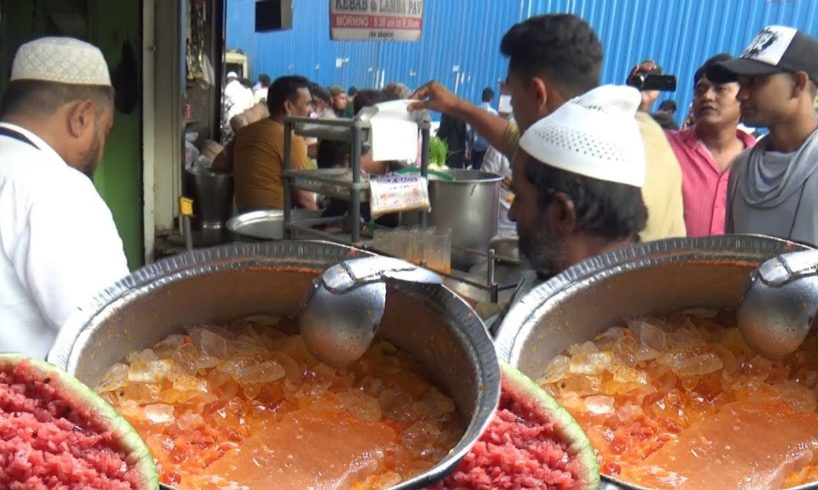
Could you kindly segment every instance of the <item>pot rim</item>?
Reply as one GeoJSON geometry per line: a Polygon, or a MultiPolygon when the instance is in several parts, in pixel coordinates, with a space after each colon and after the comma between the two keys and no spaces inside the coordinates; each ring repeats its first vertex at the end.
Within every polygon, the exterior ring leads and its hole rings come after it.
{"type": "MultiPolygon", "coordinates": [[[[522,353],[520,339],[525,339],[537,325],[542,315],[542,310],[576,291],[621,273],[665,264],[680,263],[734,264],[747,263],[756,264],[781,253],[812,248],[805,245],[764,235],[724,235],[712,237],[692,238],[674,238],[631,245],[586,260],[568,269],[531,290],[520,302],[512,307],[502,322],[495,339],[495,346],[500,360],[516,366],[522,353]]],[[[653,490],[648,487],[639,486],[601,473],[602,482],[600,490],[653,490]]],[[[798,490],[815,489],[817,483],[808,483],[792,488],[798,490]]]]}
{"type": "Polygon", "coordinates": [[[454,176],[455,180],[436,179],[433,175],[429,175],[429,183],[445,184],[447,185],[495,183],[503,180],[503,177],[497,174],[480,170],[464,169],[450,168],[446,170],[440,170],[440,172],[454,176]],[[465,178],[461,179],[456,176],[459,174],[470,174],[476,176],[472,178],[465,178]]]}
{"type": "MultiPolygon", "coordinates": [[[[335,263],[349,258],[375,255],[371,252],[326,241],[276,241],[260,243],[237,243],[188,252],[158,261],[141,269],[122,279],[96,296],[92,301],[72,315],[61,330],[47,358],[49,362],[71,373],[75,371],[78,362],[74,347],[113,310],[130,299],[144,294],[156,288],[194,276],[247,267],[276,267],[289,270],[325,268],[327,263],[335,263]]],[[[471,449],[491,421],[500,398],[500,369],[495,350],[488,332],[473,309],[450,289],[441,285],[417,284],[400,282],[394,286],[406,295],[426,299],[432,308],[469,322],[468,327],[477,326],[481,328],[460,328],[455,331],[477,361],[474,365],[474,375],[480,382],[475,402],[460,439],[444,458],[423,473],[392,487],[391,490],[405,490],[425,487],[453,472],[458,463],[471,449]]]]}
{"type": "Polygon", "coordinates": [[[673,238],[636,244],[620,248],[607,253],[584,260],[534,288],[516,304],[512,306],[500,325],[495,340],[495,345],[500,359],[515,365],[519,359],[518,338],[525,337],[536,324],[542,310],[546,305],[575,290],[625,271],[671,263],[688,262],[724,263],[759,262],[780,253],[810,248],[798,243],[763,235],[724,235],[714,237],[692,238],[673,238]]]}

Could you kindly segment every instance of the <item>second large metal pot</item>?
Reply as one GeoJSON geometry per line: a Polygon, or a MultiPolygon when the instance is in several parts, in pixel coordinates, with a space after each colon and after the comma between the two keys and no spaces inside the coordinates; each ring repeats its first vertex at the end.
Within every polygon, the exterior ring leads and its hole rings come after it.
{"type": "MultiPolygon", "coordinates": [[[[499,210],[499,194],[502,177],[495,174],[473,170],[450,169],[442,172],[452,177],[452,181],[431,176],[429,182],[429,196],[432,210],[428,213],[428,224],[439,228],[452,230],[452,266],[463,271],[485,258],[468,250],[473,250],[485,254],[490,240],[497,234],[497,221],[499,210]]],[[[417,224],[417,213],[403,213],[401,225],[417,224]]]]}
{"type": "MultiPolygon", "coordinates": [[[[256,314],[291,316],[300,312],[313,278],[331,265],[352,257],[369,253],[326,242],[280,241],[255,244],[234,244],[181,255],[155,263],[132,274],[99,296],[86,308],[72,317],[60,333],[48,359],[90,386],[96,385],[110,366],[134,350],[148,348],[183,326],[203,322],[223,322],[256,314]]],[[[445,476],[470,449],[492,417],[499,397],[499,368],[490,338],[482,323],[464,301],[442,286],[400,283],[390,295],[379,336],[410,353],[441,388],[453,398],[466,428],[462,438],[444,459],[428,471],[395,487],[401,489],[422,488],[445,476]]]]}
{"type": "MultiPolygon", "coordinates": [[[[696,307],[731,309],[736,307],[749,273],[767,259],[784,252],[802,249],[800,245],[768,237],[754,236],[725,236],[700,239],[672,239],[627,247],[580,263],[534,289],[509,311],[498,331],[496,345],[499,357],[517,367],[533,379],[540,378],[550,360],[572,344],[591,340],[607,328],[624,318],[696,307]]],[[[641,488],[608,478],[604,478],[604,490],[641,488]]],[[[814,488],[810,485],[798,488],[814,488]]]]}

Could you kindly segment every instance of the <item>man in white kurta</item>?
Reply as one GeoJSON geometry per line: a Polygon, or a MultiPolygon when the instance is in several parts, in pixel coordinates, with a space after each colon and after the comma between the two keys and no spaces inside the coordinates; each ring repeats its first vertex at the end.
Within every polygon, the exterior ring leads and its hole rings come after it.
{"type": "Polygon", "coordinates": [[[112,92],[107,66],[99,50],[89,44],[69,38],[43,38],[22,46],[15,57],[10,84],[4,99],[0,127],[0,352],[20,352],[34,357],[45,358],[57,333],[67,318],[128,272],[122,244],[109,210],[97,192],[89,176],[100,161],[105,142],[113,120],[112,92]]]}

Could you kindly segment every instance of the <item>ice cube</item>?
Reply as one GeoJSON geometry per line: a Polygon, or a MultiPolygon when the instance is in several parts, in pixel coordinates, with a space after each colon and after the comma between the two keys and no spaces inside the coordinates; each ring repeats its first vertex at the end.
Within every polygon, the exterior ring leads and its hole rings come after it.
{"type": "Polygon", "coordinates": [[[179,428],[183,431],[188,431],[204,426],[205,422],[202,416],[197,413],[193,413],[189,411],[184,414],[176,419],[176,423],[179,428]]]}
{"type": "Polygon", "coordinates": [[[166,378],[170,371],[173,363],[170,359],[159,360],[144,362],[140,361],[132,362],[128,374],[128,380],[132,382],[149,383],[156,383],[166,378]]]}
{"type": "Polygon", "coordinates": [[[174,374],[172,373],[169,378],[171,379],[174,389],[182,391],[190,391],[207,392],[207,380],[193,376],[181,374],[174,374]]]}
{"type": "Polygon", "coordinates": [[[635,369],[622,366],[616,366],[612,368],[614,376],[613,377],[614,381],[618,383],[632,383],[647,384],[647,373],[643,370],[635,369]]]}
{"type": "Polygon", "coordinates": [[[640,406],[629,403],[625,403],[625,405],[620,408],[616,410],[616,414],[620,421],[625,422],[631,422],[636,420],[644,416],[644,411],[640,406]]]}
{"type": "Polygon", "coordinates": [[[818,406],[815,395],[813,391],[793,381],[786,380],[773,385],[782,401],[794,410],[802,412],[814,412],[818,406]]]}
{"type": "Polygon", "coordinates": [[[239,358],[230,358],[220,363],[216,368],[217,371],[230,375],[237,381],[241,378],[250,367],[256,365],[257,363],[252,357],[241,357],[239,358]]]}
{"type": "Polygon", "coordinates": [[[635,366],[638,361],[637,354],[643,346],[636,340],[632,337],[627,336],[621,339],[613,346],[613,350],[615,362],[622,365],[631,367],[635,366]]]}
{"type": "Polygon", "coordinates": [[[200,353],[194,345],[190,344],[183,344],[177,348],[173,355],[172,359],[173,363],[172,370],[183,374],[192,375],[196,374],[198,370],[197,360],[199,359],[200,353]]]}
{"type": "Polygon", "coordinates": [[[242,391],[245,397],[250,400],[255,400],[261,392],[263,385],[256,383],[247,383],[242,385],[242,391]]]}
{"type": "Polygon", "coordinates": [[[573,355],[569,363],[569,372],[575,374],[600,374],[606,370],[611,363],[613,356],[613,352],[595,352],[589,354],[581,353],[573,355]]]}
{"type": "Polygon", "coordinates": [[[579,354],[589,354],[599,352],[599,350],[594,342],[588,341],[581,344],[574,344],[568,347],[568,355],[573,356],[579,354]]]}
{"type": "Polygon", "coordinates": [[[260,363],[243,367],[238,373],[238,381],[243,384],[250,383],[269,383],[275,381],[284,377],[286,373],[283,367],[278,363],[274,361],[265,361],[260,363]]]}
{"type": "Polygon", "coordinates": [[[156,344],[153,348],[153,350],[156,356],[163,359],[171,358],[175,352],[177,348],[185,343],[185,336],[177,334],[173,334],[156,344]]]}
{"type": "Polygon", "coordinates": [[[116,408],[119,413],[123,416],[129,420],[136,420],[142,418],[142,409],[136,401],[132,400],[123,400],[117,404],[116,408]]]}
{"type": "Polygon", "coordinates": [[[174,411],[174,407],[171,405],[158,403],[145,406],[142,412],[144,419],[153,424],[167,424],[175,422],[174,411]]]}
{"type": "Polygon", "coordinates": [[[377,398],[371,396],[360,390],[355,389],[351,389],[338,393],[338,396],[347,411],[359,418],[364,420],[377,421],[381,419],[381,410],[377,398]]]}
{"type": "Polygon", "coordinates": [[[623,327],[611,327],[595,338],[594,342],[600,350],[608,350],[615,344],[626,336],[627,329],[623,327]]]}
{"type": "Polygon", "coordinates": [[[159,359],[155,352],[151,349],[144,349],[146,350],[131,352],[127,357],[128,363],[141,362],[145,363],[159,360],[159,359]]]}
{"type": "Polygon", "coordinates": [[[199,349],[203,354],[214,357],[218,359],[226,359],[228,355],[228,343],[226,338],[207,329],[201,329],[199,332],[199,349]]]}
{"type": "Polygon", "coordinates": [[[400,438],[403,444],[411,451],[421,458],[429,457],[434,450],[434,445],[440,435],[440,430],[435,423],[424,421],[417,421],[408,428],[401,434],[400,438]]]}
{"type": "Polygon", "coordinates": [[[140,404],[144,404],[159,400],[160,387],[155,384],[149,384],[137,383],[135,384],[129,384],[119,389],[116,393],[117,397],[121,400],[130,400],[140,404]]]}
{"type": "Polygon", "coordinates": [[[126,365],[121,363],[117,363],[109,368],[100,384],[96,387],[96,391],[100,393],[111,391],[115,391],[126,384],[128,377],[129,367],[126,365]]]}
{"type": "Polygon", "coordinates": [[[628,324],[634,332],[637,334],[640,341],[645,347],[659,351],[663,351],[667,349],[668,345],[666,333],[658,327],[646,321],[629,321],[628,324]]]}
{"type": "Polygon", "coordinates": [[[603,395],[587,396],[583,399],[587,411],[594,415],[606,415],[613,412],[614,408],[614,399],[611,397],[603,395]]]}
{"type": "Polygon", "coordinates": [[[569,357],[562,355],[558,355],[551,360],[546,367],[543,375],[539,382],[541,383],[550,383],[558,381],[563,378],[568,374],[569,370],[570,361],[569,357]]]}
{"type": "Polygon", "coordinates": [[[669,366],[674,372],[680,376],[700,376],[718,371],[723,368],[723,364],[720,358],[716,355],[709,352],[697,355],[685,352],[674,352],[660,356],[660,362],[669,366]]]}

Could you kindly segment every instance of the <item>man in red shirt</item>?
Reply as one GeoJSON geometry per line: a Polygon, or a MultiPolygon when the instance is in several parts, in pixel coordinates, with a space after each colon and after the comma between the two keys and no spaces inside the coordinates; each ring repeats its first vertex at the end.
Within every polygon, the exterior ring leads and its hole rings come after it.
{"type": "Polygon", "coordinates": [[[725,212],[730,169],[736,157],[745,149],[755,145],[755,138],[738,128],[741,112],[736,96],[739,90],[737,80],[715,84],[708,76],[708,70],[716,63],[732,59],[729,54],[720,54],[709,58],[694,74],[694,86],[693,113],[695,124],[686,130],[665,132],[681,167],[683,178],[684,217],[688,236],[704,236],[725,234],[725,212]]]}

